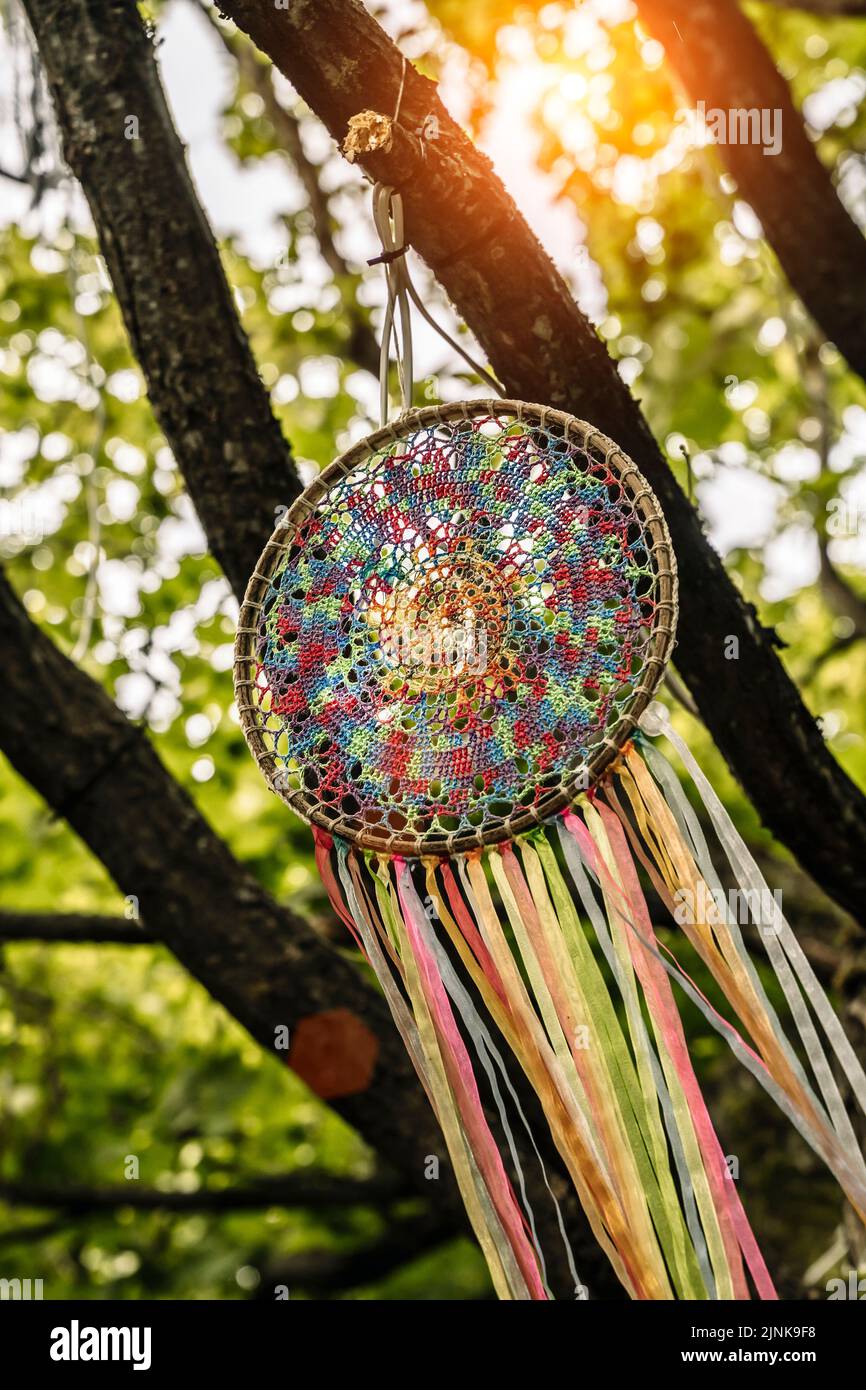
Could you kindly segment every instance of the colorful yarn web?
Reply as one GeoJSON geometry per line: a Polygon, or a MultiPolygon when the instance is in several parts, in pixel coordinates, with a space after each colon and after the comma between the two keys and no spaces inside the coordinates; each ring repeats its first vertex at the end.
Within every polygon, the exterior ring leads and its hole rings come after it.
{"type": "Polygon", "coordinates": [[[866,1115],[866,1075],[787,921],[721,804],[661,705],[650,702],[671,651],[676,617],[676,571],[659,505],[630,460],[591,427],[557,412],[515,402],[482,402],[411,411],[337,460],[303,494],[264,550],[241,611],[236,652],[237,707],[252,751],[274,790],[313,825],[317,862],[330,899],[375,973],[437,1119],[466,1210],[501,1299],[551,1298],[551,1253],[539,1239],[541,1207],[553,1222],[559,1273],[584,1297],[571,1245],[574,1208],[566,1215],[546,1166],[553,1146],[594,1237],[629,1296],[639,1299],[773,1299],[775,1290],[698,1081],[676,1004],[685,996],[830,1171],[858,1214],[866,1216],[866,1165],[847,1111],[853,1100],[866,1115]],[[665,735],[692,781],[692,800],[650,736],[665,735]],[[549,1132],[547,1144],[535,1137],[520,1096],[528,1083],[549,1132]],[[753,962],[741,929],[741,901],[767,959],[753,962]],[[668,914],[661,935],[644,896],[648,884],[668,914]],[[722,864],[738,908],[722,888],[722,864]]]}
{"type": "Polygon", "coordinates": [[[553,416],[529,419],[498,403],[449,420],[437,410],[409,434],[387,437],[353,466],[328,477],[313,507],[291,522],[260,610],[256,688],[266,742],[285,772],[284,789],[297,792],[308,816],[343,833],[407,849],[446,840],[452,848],[503,838],[518,820],[528,825],[568,801],[570,788],[588,785],[591,765],[634,727],[627,719],[650,656],[649,674],[663,663],[649,648],[660,617],[656,569],[641,510],[616,447],[594,431],[563,428],[553,416]]]}

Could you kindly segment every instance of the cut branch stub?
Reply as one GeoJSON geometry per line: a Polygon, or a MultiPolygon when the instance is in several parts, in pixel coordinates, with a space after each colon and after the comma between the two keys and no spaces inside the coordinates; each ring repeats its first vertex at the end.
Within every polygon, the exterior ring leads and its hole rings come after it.
{"type": "Polygon", "coordinates": [[[352,163],[361,155],[379,152],[390,153],[393,145],[394,125],[392,118],[372,110],[365,110],[352,117],[348,124],[348,131],[342,146],[343,154],[352,163]]]}

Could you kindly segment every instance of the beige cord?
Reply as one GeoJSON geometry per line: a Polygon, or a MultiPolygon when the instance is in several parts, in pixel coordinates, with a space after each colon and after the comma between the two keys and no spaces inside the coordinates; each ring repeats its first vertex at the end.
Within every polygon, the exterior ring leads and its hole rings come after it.
{"type": "Polygon", "coordinates": [[[412,408],[413,378],[414,369],[411,320],[411,304],[415,307],[424,319],[463,359],[497,395],[504,398],[503,388],[491,373],[478,362],[435,321],[422,301],[411,279],[407,265],[402,197],[391,186],[375,183],[373,190],[373,217],[383,250],[381,260],[386,273],[387,298],[382,330],[380,357],[380,424],[385,425],[388,420],[388,373],[391,341],[394,340],[401,391],[402,413],[412,408]],[[395,308],[399,304],[401,333],[397,341],[395,308]]]}

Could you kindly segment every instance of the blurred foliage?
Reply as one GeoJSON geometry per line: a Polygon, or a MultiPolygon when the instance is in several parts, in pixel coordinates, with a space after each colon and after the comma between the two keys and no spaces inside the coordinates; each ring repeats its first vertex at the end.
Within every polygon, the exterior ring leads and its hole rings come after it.
{"type": "MultiPolygon", "coordinates": [[[[498,0],[374,6],[413,59],[445,82],[462,73],[465,122],[480,140],[519,72],[538,94],[526,132],[526,160],[543,174],[551,202],[574,218],[574,255],[559,260],[581,301],[601,291],[598,326],[683,481],[688,456],[702,507],[727,476],[762,482],[773,502],[761,536],[726,548],[730,573],[786,643],[783,657],[844,767],[866,784],[863,706],[866,648],[817,588],[817,541],[840,502],[859,518],[857,486],[866,453],[866,390],[808,322],[713,152],[682,141],[685,126],[659,50],[636,25],[629,4],[508,6],[498,0]],[[814,556],[811,577],[790,562],[791,551],[814,556]]],[[[31,615],[67,653],[84,646],[83,665],[151,733],[161,756],[243,860],[276,896],[313,915],[324,907],[307,833],[268,793],[243,743],[232,704],[231,649],[237,606],[206,548],[175,461],[155,424],[81,203],[57,188],[0,233],[0,492],[5,564],[31,615]]],[[[100,1185],[122,1182],[126,1155],[138,1155],[142,1183],[187,1192],[310,1167],[361,1177],[375,1160],[356,1137],[245,1035],[161,948],[19,945],[0,954],[0,1179],[100,1185]]],[[[380,302],[378,280],[361,276],[356,227],[367,215],[356,174],[335,157],[310,116],[299,109],[303,137],[320,169],[348,269],[335,279],[319,256],[305,199],[289,199],[274,218],[284,249],[268,261],[229,237],[221,250],[265,384],[306,478],[371,426],[376,386],[347,357],[349,299],[357,294],[364,313],[380,302]]],[[[303,1249],[347,1249],[385,1230],[386,1218],[373,1210],[174,1215],[125,1211],[69,1219],[0,1206],[0,1268],[5,1276],[46,1277],[46,1296],[247,1298],[267,1264],[303,1249]]],[[[744,1194],[757,1226],[793,1283],[830,1243],[839,1215],[831,1187],[692,1010],[683,1010],[690,1039],[727,1134],[738,1138],[744,1194]]],[[[762,6],[752,13],[819,137],[819,151],[843,189],[862,175],[866,132],[866,22],[827,20],[762,6]]],[[[0,861],[6,909],[123,913],[123,903],[101,867],[7,766],[0,781],[0,861]]],[[[461,1240],[356,1293],[357,1297],[481,1297],[488,1287],[477,1251],[461,1240]]],[[[238,170],[281,158],[259,94],[239,85],[220,116],[220,140],[238,170]]],[[[748,841],[780,858],[701,727],[681,712],[680,724],[748,841]]],[[[833,540],[830,553],[852,589],[866,598],[864,547],[856,525],[833,540]]],[[[446,358],[431,381],[444,397],[463,390],[461,367],[446,358]]]]}

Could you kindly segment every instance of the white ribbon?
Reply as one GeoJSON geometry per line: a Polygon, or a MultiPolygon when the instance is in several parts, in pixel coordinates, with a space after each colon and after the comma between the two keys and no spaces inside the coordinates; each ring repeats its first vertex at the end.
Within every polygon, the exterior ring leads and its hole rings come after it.
{"type": "Polygon", "coordinates": [[[847,1078],[861,1110],[866,1116],[866,1076],[843,1029],[795,935],[766,884],[757,864],[735,827],[723,805],[685,743],[672,726],[666,708],[658,702],[652,702],[641,721],[642,730],[651,736],[662,733],[676,749],[703,801],[739,886],[745,892],[747,903],[770,904],[771,923],[758,931],[787,997],[829,1110],[833,1127],[862,1189],[866,1186],[866,1167],[836,1083],[811,1021],[799,999],[796,1007],[789,991],[794,986],[791,970],[823,1029],[831,1048],[847,1078]]]}

